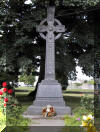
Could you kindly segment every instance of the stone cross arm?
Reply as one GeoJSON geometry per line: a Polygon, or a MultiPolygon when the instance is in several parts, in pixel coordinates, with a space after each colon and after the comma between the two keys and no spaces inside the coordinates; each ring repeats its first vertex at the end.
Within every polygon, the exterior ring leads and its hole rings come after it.
{"type": "Polygon", "coordinates": [[[39,25],[37,28],[37,32],[38,32],[42,33],[47,31],[47,27],[44,25],[39,25]]]}
{"type": "Polygon", "coordinates": [[[65,32],[65,26],[63,25],[58,25],[54,26],[50,27],[52,26],[39,25],[37,28],[37,31],[41,33],[46,32],[53,31],[54,32],[61,33],[65,32]]]}
{"type": "Polygon", "coordinates": [[[39,32],[41,37],[45,39],[49,37],[50,36],[52,36],[52,39],[56,39],[55,40],[59,38],[64,31],[65,33],[65,26],[61,24],[61,22],[57,19],[54,18],[55,11],[55,7],[48,7],[47,10],[47,19],[46,17],[43,21],[42,20],[40,24],[37,28],[37,32],[39,32]],[[54,34],[54,33],[58,33],[59,34],[54,34]],[[46,33],[48,34],[43,34],[46,33]]]}
{"type": "Polygon", "coordinates": [[[61,33],[65,32],[65,26],[63,25],[57,25],[59,26],[55,26],[54,29],[55,32],[61,33]]]}

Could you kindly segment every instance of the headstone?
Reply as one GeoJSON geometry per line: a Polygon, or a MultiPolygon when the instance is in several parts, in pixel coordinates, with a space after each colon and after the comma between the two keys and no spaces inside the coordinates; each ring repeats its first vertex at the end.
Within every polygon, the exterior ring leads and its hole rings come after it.
{"type": "Polygon", "coordinates": [[[59,38],[64,31],[65,33],[65,26],[60,23],[60,21],[54,18],[55,11],[55,7],[52,6],[47,8],[47,18],[43,20],[37,28],[37,30],[40,34],[41,37],[46,40],[46,49],[45,66],[45,76],[44,80],[42,80],[38,87],[38,88],[35,101],[34,100],[33,105],[30,106],[27,111],[27,114],[32,115],[40,115],[42,111],[42,108],[48,105],[52,105],[55,108],[58,115],[71,114],[71,110],[70,107],[66,106],[64,100],[63,101],[62,89],[60,84],[55,78],[55,40],[59,38]],[[56,33],[58,35],[55,35],[55,31],[56,33]]]}

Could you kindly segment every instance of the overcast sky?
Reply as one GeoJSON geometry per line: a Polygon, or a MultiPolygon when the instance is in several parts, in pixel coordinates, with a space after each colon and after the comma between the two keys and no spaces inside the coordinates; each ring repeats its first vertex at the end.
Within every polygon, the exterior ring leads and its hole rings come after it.
{"type": "Polygon", "coordinates": [[[77,74],[77,79],[88,80],[93,79],[93,77],[89,77],[82,73],[82,71],[80,67],[78,66],[77,65],[76,69],[78,73],[77,74]]]}
{"type": "Polygon", "coordinates": [[[31,0],[26,0],[25,4],[27,4],[32,3],[31,0]]]}

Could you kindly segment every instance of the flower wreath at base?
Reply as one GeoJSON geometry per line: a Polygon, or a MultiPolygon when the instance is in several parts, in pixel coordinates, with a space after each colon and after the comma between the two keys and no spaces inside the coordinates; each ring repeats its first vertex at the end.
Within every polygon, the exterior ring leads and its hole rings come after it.
{"type": "Polygon", "coordinates": [[[42,113],[43,117],[49,117],[56,116],[56,112],[53,106],[49,105],[48,105],[42,109],[42,113]]]}

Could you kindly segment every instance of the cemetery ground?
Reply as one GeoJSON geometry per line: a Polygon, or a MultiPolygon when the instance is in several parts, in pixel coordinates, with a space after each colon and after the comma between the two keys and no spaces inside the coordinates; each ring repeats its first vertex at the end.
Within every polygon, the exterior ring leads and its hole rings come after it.
{"type": "MultiPolygon", "coordinates": [[[[66,93],[64,90],[63,95],[64,99],[67,105],[71,107],[72,111],[72,115],[71,116],[67,115],[65,115],[62,119],[64,122],[65,126],[80,126],[82,122],[81,123],[82,115],[88,113],[88,110],[84,109],[83,108],[80,101],[83,95],[87,95],[89,100],[92,100],[94,98],[94,94],[90,94],[84,93],[86,94],[76,93],[66,93]]],[[[27,126],[31,124],[33,124],[33,126],[38,125],[38,122],[37,121],[33,119],[31,120],[32,119],[27,119],[22,117],[23,112],[25,112],[29,106],[33,103],[32,98],[27,96],[33,89],[34,91],[34,88],[32,87],[18,87],[20,88],[15,88],[15,93],[16,97],[21,104],[22,108],[21,106],[20,118],[16,118],[14,122],[17,123],[17,122],[21,122],[21,124],[14,125],[17,126],[27,126]]],[[[99,129],[99,125],[100,119],[98,116],[100,111],[100,109],[98,109],[97,117],[95,121],[97,125],[98,130],[99,129]]],[[[23,129],[26,132],[27,132],[28,127],[22,127],[19,129],[23,129]]],[[[79,92],[78,91],[84,92],[84,90],[74,89],[74,91],[75,91],[79,92]]],[[[92,103],[87,102],[89,107],[90,107],[89,110],[92,107],[91,104],[92,103]]],[[[92,92],[94,91],[92,90],[85,90],[85,92],[87,91],[91,93],[92,92]]],[[[68,90],[69,92],[73,91],[73,90],[68,90]]],[[[12,129],[17,129],[15,128],[11,127],[13,128],[12,129]]],[[[8,128],[8,132],[9,132],[9,130],[8,128]]],[[[11,132],[11,128],[10,130],[11,132]]],[[[13,127],[13,124],[12,125],[13,127]]]]}
{"type": "MultiPolygon", "coordinates": [[[[81,110],[81,103],[80,101],[83,95],[87,95],[89,99],[93,100],[94,98],[94,93],[91,94],[91,92],[95,92],[92,90],[86,90],[78,89],[74,89],[74,91],[87,92],[88,92],[88,94],[86,92],[85,94],[81,93],[63,93],[64,99],[67,105],[71,107],[72,111],[73,114],[71,116],[65,115],[64,121],[66,126],[77,126],[81,125],[81,121],[77,120],[79,118],[81,119],[82,118],[82,114],[87,114],[85,113],[89,112],[82,108],[81,110]],[[90,92],[90,95],[89,93],[90,92]]],[[[16,88],[16,95],[17,98],[21,103],[23,107],[23,112],[26,111],[27,107],[31,105],[34,102],[31,100],[32,99],[26,96],[35,88],[29,87],[31,88],[23,87],[19,87],[21,88],[16,88]],[[26,92],[21,90],[29,90],[26,92]],[[17,90],[18,90],[20,91],[17,92],[17,90]]],[[[100,120],[99,118],[96,120],[97,124],[98,124],[100,120]]],[[[71,90],[68,89],[68,91],[71,91],[69,92],[73,91],[73,89],[71,90]]],[[[33,121],[32,121],[32,123],[37,123],[33,121]]],[[[89,103],[88,101],[87,103],[89,103]]],[[[91,105],[90,107],[92,107],[91,105]]]]}

